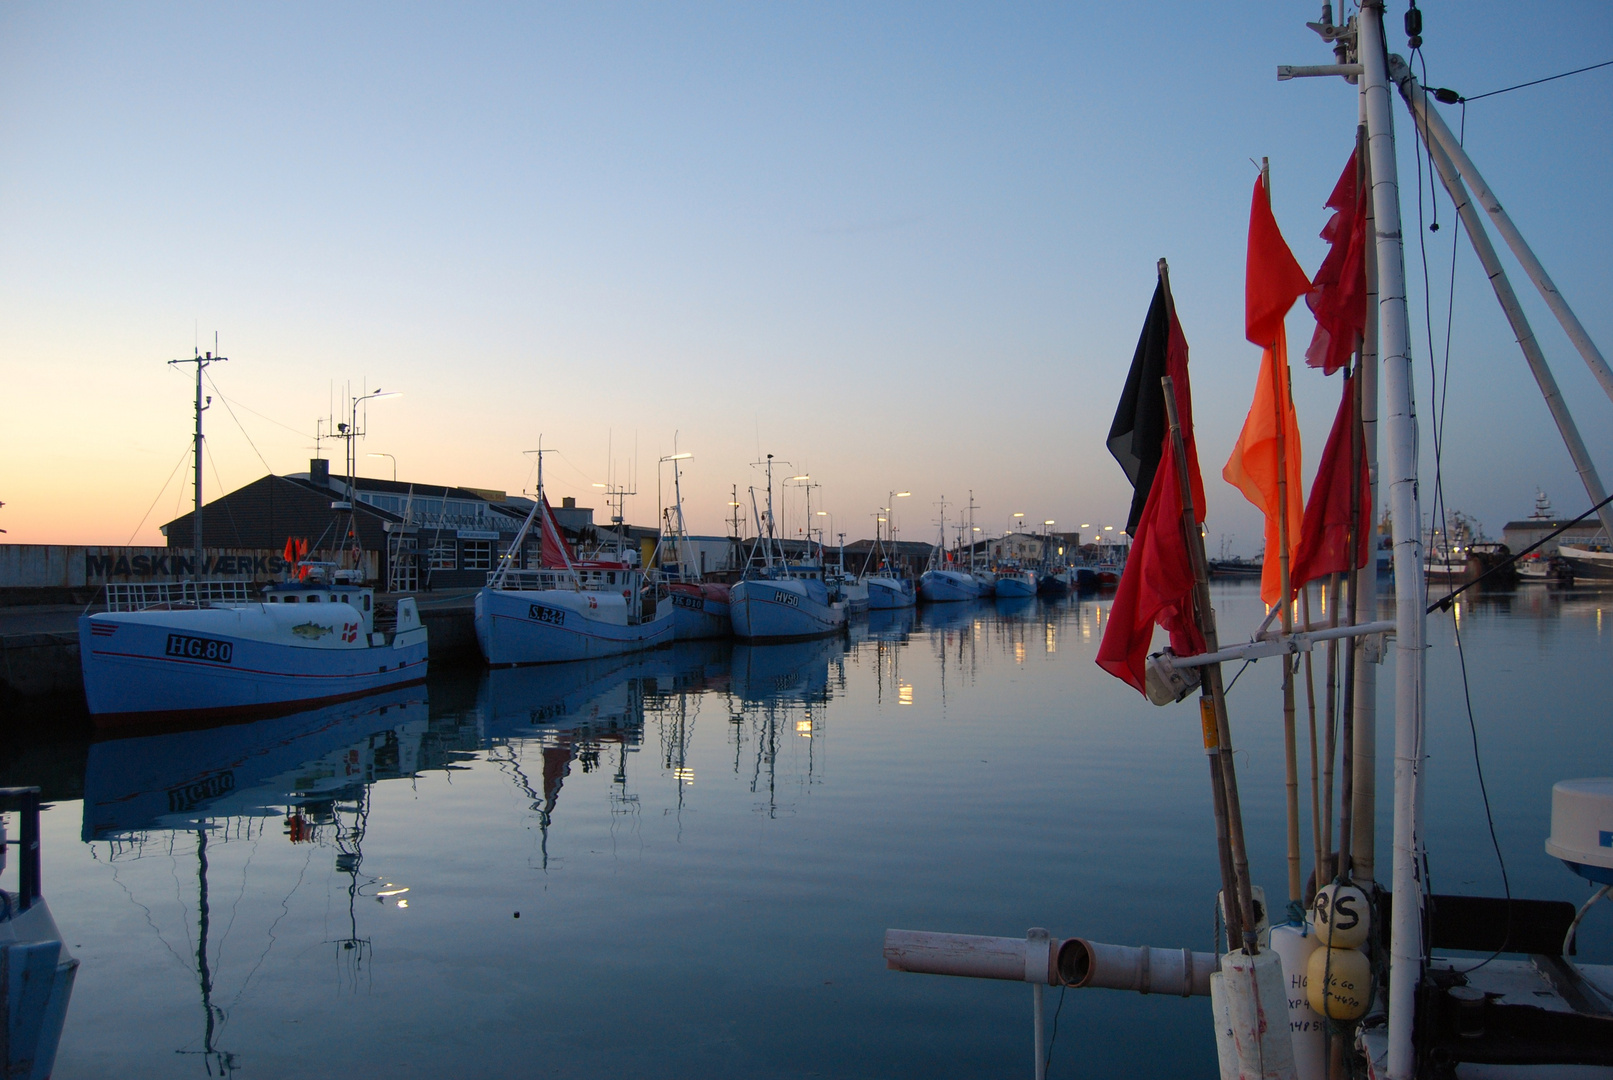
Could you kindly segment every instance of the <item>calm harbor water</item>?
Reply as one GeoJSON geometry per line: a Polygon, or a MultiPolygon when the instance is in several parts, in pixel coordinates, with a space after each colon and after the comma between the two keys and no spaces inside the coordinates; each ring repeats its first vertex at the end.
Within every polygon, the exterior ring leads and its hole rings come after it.
{"type": "MultiPolygon", "coordinates": [[[[846,638],[764,648],[693,642],[636,658],[550,668],[437,674],[427,686],[260,724],[105,742],[11,761],[11,783],[39,773],[61,790],[81,768],[83,800],[57,797],[44,817],[45,892],[82,965],[58,1060],[57,1077],[319,1077],[348,1074],[495,1076],[1028,1076],[1031,1041],[1029,987],[887,972],[880,949],[886,927],[1019,935],[1032,926],[1119,943],[1210,949],[1216,873],[1207,774],[1191,703],[1158,710],[1093,665],[1108,600],[957,604],[875,617],[846,638]]],[[[1460,623],[1485,778],[1514,894],[1582,902],[1590,890],[1543,852],[1554,780],[1613,773],[1613,595],[1533,590],[1461,606],[1460,623]]],[[[1051,1075],[1216,1075],[1206,1002],[1070,990],[1059,1012],[1051,1075]]],[[[1435,890],[1500,895],[1501,880],[1485,824],[1449,614],[1431,619],[1428,837],[1435,890]]],[[[1230,699],[1254,874],[1274,898],[1283,890],[1283,777],[1277,664],[1267,661],[1245,670],[1230,699]]],[[[1380,669],[1380,865],[1387,868],[1391,663],[1380,669]]],[[[1262,613],[1254,586],[1216,589],[1224,637],[1246,636],[1262,613]]],[[[1613,918],[1605,910],[1586,919],[1581,956],[1613,962],[1613,918]]]]}

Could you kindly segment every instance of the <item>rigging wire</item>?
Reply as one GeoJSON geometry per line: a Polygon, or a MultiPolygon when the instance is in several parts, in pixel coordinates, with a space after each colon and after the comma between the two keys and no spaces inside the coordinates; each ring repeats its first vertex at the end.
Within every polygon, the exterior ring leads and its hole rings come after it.
{"type": "Polygon", "coordinates": [[[186,447],[181,454],[177,462],[145,513],[131,534],[126,546],[132,545],[134,539],[157,504],[161,499],[167,488],[192,451],[191,446],[188,439],[186,447]]]}
{"type": "MultiPolygon", "coordinates": [[[[1447,314],[1443,362],[1437,361],[1434,344],[1426,231],[1424,227],[1421,174],[1424,149],[1420,135],[1414,142],[1418,173],[1419,252],[1424,284],[1425,329],[1429,351],[1435,472],[1433,521],[1444,524],[1442,515],[1447,505],[1443,489],[1442,456],[1449,384],[1454,312],[1454,289],[1456,265],[1462,227],[1459,215],[1452,237],[1452,259],[1447,291],[1447,314]]],[[[1453,630],[1476,770],[1489,833],[1500,871],[1507,905],[1507,927],[1500,946],[1489,957],[1465,971],[1474,971],[1496,959],[1508,946],[1513,925],[1512,897],[1509,877],[1495,828],[1493,812],[1485,783],[1459,620],[1453,617],[1453,630]]],[[[1429,163],[1431,201],[1437,209],[1437,192],[1434,188],[1435,168],[1430,154],[1429,163]]],[[[1421,63],[1424,87],[1428,85],[1426,58],[1420,49],[1413,49],[1413,56],[1421,63]]],[[[1445,537],[1445,560],[1449,559],[1449,532],[1447,528],[1443,533],[1445,537]]],[[[1465,107],[1464,103],[1460,141],[1465,139],[1465,107]]]]}
{"type": "Polygon", "coordinates": [[[230,401],[219,389],[211,376],[204,374],[208,384],[224,405],[246,440],[265,468],[266,473],[273,474],[273,470],[269,465],[235,414],[230,401]]]}
{"type": "Polygon", "coordinates": [[[1524,88],[1538,85],[1559,79],[1613,65],[1613,59],[1558,74],[1538,79],[1482,94],[1457,98],[1463,103],[1474,101],[1524,88]]]}

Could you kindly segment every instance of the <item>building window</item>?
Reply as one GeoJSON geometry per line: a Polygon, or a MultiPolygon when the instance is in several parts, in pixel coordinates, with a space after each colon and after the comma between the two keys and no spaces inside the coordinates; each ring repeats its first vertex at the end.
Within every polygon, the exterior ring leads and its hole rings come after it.
{"type": "Polygon", "coordinates": [[[433,540],[429,554],[429,566],[431,570],[452,570],[457,569],[457,540],[453,538],[442,538],[433,540]]]}
{"type": "Polygon", "coordinates": [[[465,540],[463,544],[462,569],[486,571],[492,569],[492,554],[493,542],[489,540],[465,540]]]}

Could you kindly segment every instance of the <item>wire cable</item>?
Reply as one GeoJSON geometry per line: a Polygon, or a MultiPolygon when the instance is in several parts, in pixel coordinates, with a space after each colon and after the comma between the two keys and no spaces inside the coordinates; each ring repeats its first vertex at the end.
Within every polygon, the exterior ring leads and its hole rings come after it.
{"type": "Polygon", "coordinates": [[[1482,94],[1458,98],[1463,103],[1490,97],[1520,89],[1538,85],[1559,79],[1613,65],[1613,59],[1558,74],[1538,79],[1482,94]]]}
{"type": "Polygon", "coordinates": [[[208,384],[224,405],[246,440],[264,467],[267,473],[272,474],[273,470],[267,462],[236,415],[229,400],[218,388],[210,375],[206,376],[208,384]]]}
{"type": "Polygon", "coordinates": [[[135,537],[143,526],[152,511],[160,500],[192,449],[187,439],[187,445],[173,469],[148,508],[131,534],[126,546],[132,545],[135,537]]]}

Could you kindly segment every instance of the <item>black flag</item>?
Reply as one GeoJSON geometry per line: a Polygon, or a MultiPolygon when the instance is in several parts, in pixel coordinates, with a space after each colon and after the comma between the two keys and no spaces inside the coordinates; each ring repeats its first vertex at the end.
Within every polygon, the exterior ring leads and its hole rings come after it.
{"type": "Polygon", "coordinates": [[[1161,384],[1161,378],[1167,374],[1167,351],[1170,327],[1164,288],[1162,283],[1156,288],[1107,440],[1108,449],[1123,469],[1135,489],[1126,526],[1126,533],[1134,537],[1158,468],[1168,424],[1161,384]]]}

